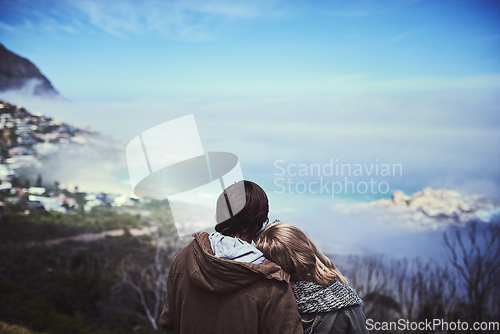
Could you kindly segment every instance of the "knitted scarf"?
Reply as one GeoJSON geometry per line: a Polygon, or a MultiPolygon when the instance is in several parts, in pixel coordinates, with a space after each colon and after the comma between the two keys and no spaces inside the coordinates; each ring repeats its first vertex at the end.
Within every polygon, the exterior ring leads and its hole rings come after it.
{"type": "Polygon", "coordinates": [[[349,286],[343,284],[335,279],[325,285],[321,285],[314,282],[306,281],[294,281],[291,283],[293,292],[297,302],[299,313],[312,313],[327,312],[340,309],[347,306],[360,305],[362,301],[355,291],[349,286]]]}

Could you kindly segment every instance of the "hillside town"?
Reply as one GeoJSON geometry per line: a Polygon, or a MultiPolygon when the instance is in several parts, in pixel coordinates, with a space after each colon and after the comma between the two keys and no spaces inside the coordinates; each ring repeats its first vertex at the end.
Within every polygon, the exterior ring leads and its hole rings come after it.
{"type": "Polygon", "coordinates": [[[39,114],[29,112],[24,108],[0,100],[0,208],[4,207],[5,203],[15,204],[21,202],[25,203],[27,212],[32,211],[50,210],[65,213],[81,210],[90,211],[94,206],[105,205],[120,206],[124,204],[133,204],[134,200],[124,195],[113,195],[102,193],[87,193],[79,192],[77,187],[73,189],[63,189],[56,180],[53,184],[47,184],[43,182],[43,175],[34,174],[41,165],[44,157],[58,152],[64,144],[86,145],[88,136],[92,135],[92,131],[70,125],[58,120],[39,114]]]}

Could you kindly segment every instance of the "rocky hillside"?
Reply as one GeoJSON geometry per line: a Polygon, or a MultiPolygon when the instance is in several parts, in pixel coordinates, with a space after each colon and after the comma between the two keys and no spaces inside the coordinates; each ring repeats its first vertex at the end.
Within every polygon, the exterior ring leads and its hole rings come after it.
{"type": "Polygon", "coordinates": [[[59,96],[59,94],[49,81],[40,71],[35,65],[28,60],[13,53],[0,44],[0,91],[27,89],[28,93],[39,96],[45,96],[52,97],[59,96]]]}

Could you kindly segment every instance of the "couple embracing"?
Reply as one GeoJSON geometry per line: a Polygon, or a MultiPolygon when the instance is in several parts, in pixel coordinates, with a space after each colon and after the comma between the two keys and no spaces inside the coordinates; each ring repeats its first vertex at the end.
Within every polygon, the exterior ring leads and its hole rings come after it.
{"type": "Polygon", "coordinates": [[[195,234],[193,241],[179,252],[172,262],[167,280],[167,294],[164,308],[160,318],[160,325],[166,333],[194,334],[198,333],[237,334],[277,333],[281,334],[312,333],[367,333],[366,320],[360,305],[362,301],[333,263],[317,249],[313,242],[299,229],[290,225],[279,223],[267,224],[269,207],[266,193],[256,184],[249,181],[241,181],[228,187],[218,198],[216,216],[217,224],[213,233],[209,234],[205,232],[195,234]]]}

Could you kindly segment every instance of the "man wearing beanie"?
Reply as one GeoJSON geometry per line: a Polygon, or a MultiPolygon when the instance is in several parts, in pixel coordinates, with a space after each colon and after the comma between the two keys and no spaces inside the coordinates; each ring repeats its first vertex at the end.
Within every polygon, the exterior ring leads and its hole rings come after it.
{"type": "Polygon", "coordinates": [[[160,319],[160,325],[166,333],[194,334],[199,333],[235,334],[280,333],[303,333],[302,325],[294,296],[289,283],[289,275],[274,263],[266,259],[251,243],[268,218],[269,209],[267,196],[260,186],[250,181],[241,181],[226,188],[217,201],[216,216],[217,224],[214,233],[195,233],[193,241],[179,252],[172,262],[168,276],[166,301],[160,319]]]}

